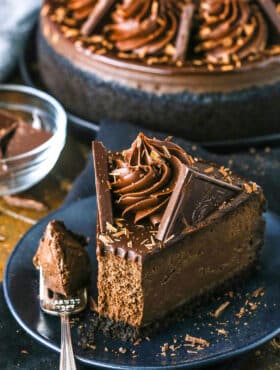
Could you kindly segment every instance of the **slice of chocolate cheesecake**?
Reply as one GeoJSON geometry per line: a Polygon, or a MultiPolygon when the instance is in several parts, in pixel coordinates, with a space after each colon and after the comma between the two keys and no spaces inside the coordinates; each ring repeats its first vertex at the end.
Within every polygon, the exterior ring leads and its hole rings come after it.
{"type": "Polygon", "coordinates": [[[80,289],[88,285],[90,278],[90,264],[88,255],[85,249],[87,242],[86,238],[80,235],[74,233],[67,229],[62,221],[52,220],[47,226],[44,234],[40,241],[36,255],[34,257],[33,262],[36,268],[42,268],[46,285],[51,291],[67,296],[73,295],[80,289]]]}
{"type": "Polygon", "coordinates": [[[140,334],[142,328],[164,317],[177,308],[198,302],[204,296],[208,295],[251,268],[255,262],[264,239],[264,218],[265,198],[260,187],[239,177],[226,168],[198,159],[194,159],[180,147],[167,139],[162,141],[148,138],[140,133],[129,149],[121,152],[108,152],[100,142],[93,143],[98,209],[97,232],[98,286],[98,312],[100,316],[128,329],[130,336],[134,337],[140,334]]]}

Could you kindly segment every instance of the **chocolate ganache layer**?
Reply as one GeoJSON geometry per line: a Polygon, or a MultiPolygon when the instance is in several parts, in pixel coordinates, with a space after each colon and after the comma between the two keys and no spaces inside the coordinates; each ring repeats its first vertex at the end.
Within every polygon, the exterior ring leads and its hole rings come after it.
{"type": "MultiPolygon", "coordinates": [[[[83,25],[97,6],[102,6],[102,1],[86,0],[46,0],[41,13],[41,31],[48,42],[57,52],[73,62],[77,67],[89,72],[94,72],[96,76],[107,81],[115,81],[123,85],[154,93],[176,93],[184,91],[199,92],[226,92],[239,90],[257,85],[272,84],[279,80],[280,70],[280,45],[277,33],[257,0],[202,0],[194,3],[184,0],[113,1],[106,7],[107,12],[101,17],[99,13],[94,20],[96,25],[90,34],[82,34],[83,25]],[[181,38],[182,24],[186,24],[190,37],[181,38]],[[194,12],[183,11],[191,4],[194,8],[194,12]],[[183,54],[178,48],[186,50],[183,54]],[[189,13],[194,14],[186,19],[189,13]],[[176,58],[183,55],[182,60],[176,58]],[[182,40],[187,44],[182,46],[182,40]]],[[[280,10],[280,5],[275,1],[275,9],[280,10]]]]}

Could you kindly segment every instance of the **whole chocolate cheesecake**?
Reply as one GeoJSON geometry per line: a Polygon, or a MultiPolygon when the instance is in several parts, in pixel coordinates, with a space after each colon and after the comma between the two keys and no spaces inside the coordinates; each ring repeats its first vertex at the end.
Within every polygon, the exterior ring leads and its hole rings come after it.
{"type": "Polygon", "coordinates": [[[191,156],[168,138],[162,141],[148,138],[140,133],[129,149],[121,152],[108,152],[101,142],[93,142],[93,146],[98,210],[97,217],[98,301],[98,314],[108,325],[112,333],[127,338],[134,339],[147,329],[168,316],[175,316],[174,312],[197,305],[203,297],[210,296],[218,289],[235,280],[254,266],[264,239],[265,224],[263,217],[265,201],[261,188],[254,183],[243,179],[234,174],[230,170],[191,156]]]}
{"type": "Polygon", "coordinates": [[[204,141],[255,136],[279,132],[280,96],[280,6],[278,1],[266,0],[203,0],[197,1],[179,0],[45,0],[41,13],[38,41],[39,70],[46,86],[70,111],[86,119],[96,122],[107,117],[116,120],[124,120],[183,136],[196,141],[204,141]]]}

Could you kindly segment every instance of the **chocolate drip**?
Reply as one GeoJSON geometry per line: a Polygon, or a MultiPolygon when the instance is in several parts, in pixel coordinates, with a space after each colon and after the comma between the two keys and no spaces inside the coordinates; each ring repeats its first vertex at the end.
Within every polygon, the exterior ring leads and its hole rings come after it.
{"type": "Polygon", "coordinates": [[[157,233],[157,239],[163,242],[165,242],[174,235],[181,233],[184,229],[186,230],[197,225],[207,218],[211,214],[220,208],[223,204],[236,196],[242,189],[238,186],[233,185],[226,182],[189,169],[184,166],[181,170],[178,183],[167,206],[157,233]]]}
{"type": "Polygon", "coordinates": [[[95,173],[96,185],[97,202],[99,222],[101,232],[104,233],[106,232],[106,224],[108,223],[113,224],[113,212],[112,207],[111,192],[109,183],[108,164],[108,154],[106,149],[101,142],[93,141],[92,146],[95,173]]]}

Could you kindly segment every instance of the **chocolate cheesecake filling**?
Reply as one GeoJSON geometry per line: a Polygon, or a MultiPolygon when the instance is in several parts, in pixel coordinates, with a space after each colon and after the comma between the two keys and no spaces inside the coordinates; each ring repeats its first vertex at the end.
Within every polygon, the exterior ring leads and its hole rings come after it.
{"type": "MultiPolygon", "coordinates": [[[[100,217],[97,228],[98,290],[98,311],[100,316],[118,322],[131,325],[137,331],[154,321],[163,317],[176,308],[196,300],[248,269],[257,259],[258,252],[263,242],[264,224],[262,215],[265,203],[262,191],[257,185],[240,178],[227,169],[199,159],[194,159],[168,139],[163,141],[147,138],[140,133],[130,148],[122,152],[107,153],[107,170],[110,175],[111,185],[113,224],[107,222],[105,233],[100,230],[100,217]]],[[[94,150],[94,162],[99,163],[99,154],[94,150]]],[[[96,180],[98,190],[99,179],[97,175],[96,180]]]]}

